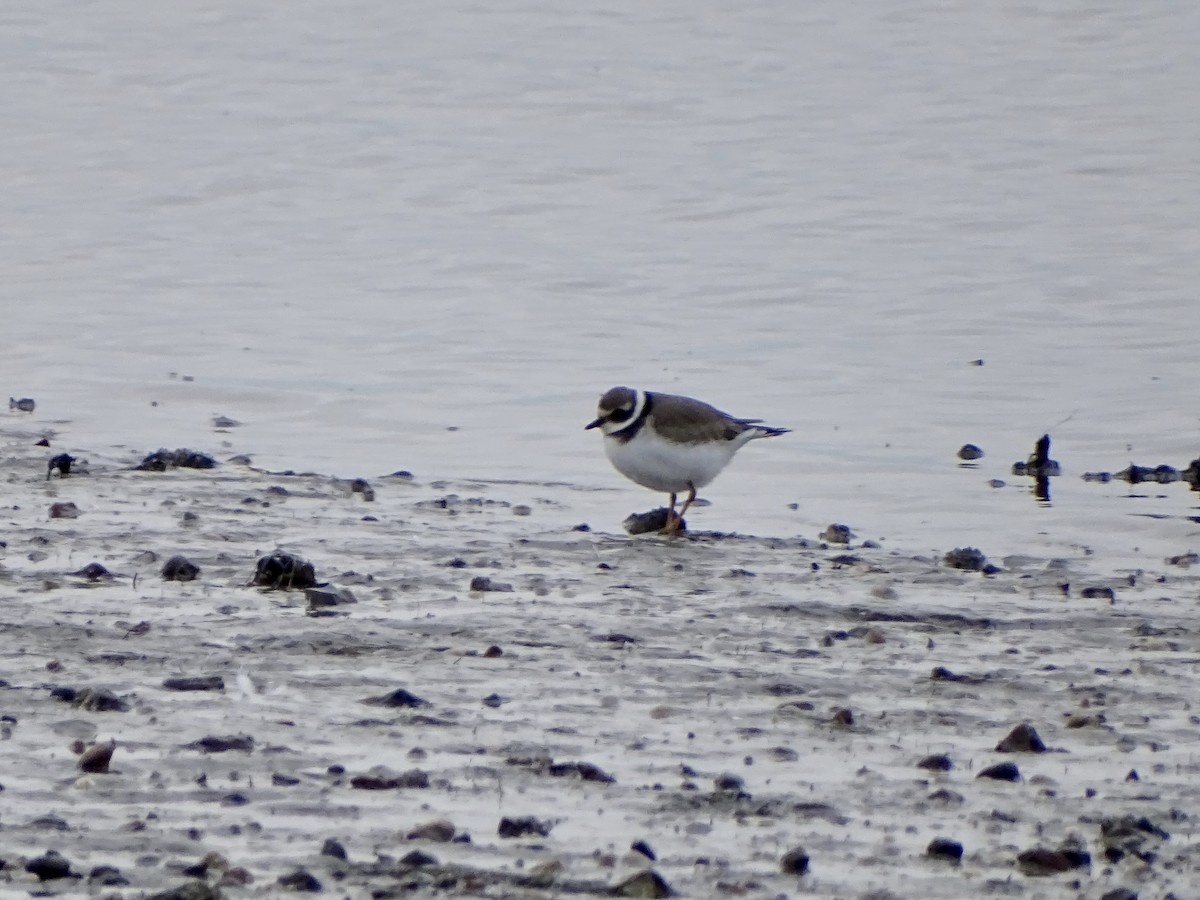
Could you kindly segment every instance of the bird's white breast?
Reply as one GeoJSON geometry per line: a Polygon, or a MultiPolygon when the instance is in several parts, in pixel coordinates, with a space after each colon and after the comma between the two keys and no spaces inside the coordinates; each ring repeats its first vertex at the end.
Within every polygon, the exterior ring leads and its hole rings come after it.
{"type": "Polygon", "coordinates": [[[625,442],[608,435],[604,441],[607,456],[616,469],[630,479],[652,490],[671,493],[679,493],[688,490],[690,484],[699,489],[711,482],[727,464],[743,441],[721,441],[690,444],[675,443],[662,438],[650,427],[643,427],[632,440],[625,442]]]}

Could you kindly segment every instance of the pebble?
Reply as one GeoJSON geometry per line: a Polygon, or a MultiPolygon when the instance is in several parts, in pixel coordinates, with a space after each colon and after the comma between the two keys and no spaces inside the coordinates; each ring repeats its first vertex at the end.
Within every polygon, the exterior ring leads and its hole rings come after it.
{"type": "Polygon", "coordinates": [[[177,554],[168,559],[161,570],[161,576],[163,580],[184,582],[191,581],[198,577],[201,569],[182,555],[177,554]]]}
{"type": "Polygon", "coordinates": [[[1017,857],[1018,868],[1025,874],[1031,876],[1048,876],[1090,866],[1091,860],[1090,855],[1083,851],[1072,849],[1063,849],[1055,850],[1039,847],[1020,852],[1017,857]]]}
{"type": "Polygon", "coordinates": [[[1012,729],[1009,734],[998,743],[995,748],[995,752],[1020,752],[1041,753],[1046,752],[1047,748],[1034,728],[1027,723],[1021,723],[1012,729]]]}
{"type": "Polygon", "coordinates": [[[31,859],[25,864],[24,869],[38,878],[42,882],[64,878],[73,877],[69,861],[55,850],[48,850],[45,854],[31,859]]]}
{"type": "Polygon", "coordinates": [[[932,840],[926,850],[926,855],[934,858],[938,858],[956,862],[960,860],[963,854],[963,848],[961,843],[944,837],[937,837],[932,840]]]}
{"type": "Polygon", "coordinates": [[[419,789],[429,788],[430,782],[428,774],[419,769],[414,769],[403,772],[397,772],[385,766],[380,765],[373,767],[365,773],[351,778],[350,784],[352,788],[366,790],[419,789]]]}
{"type": "Polygon", "coordinates": [[[917,763],[918,767],[933,771],[950,771],[953,767],[952,761],[947,754],[932,754],[923,758],[917,763]]]}
{"type": "Polygon", "coordinates": [[[101,744],[97,743],[90,746],[80,754],[77,765],[80,770],[90,773],[108,773],[109,765],[116,746],[115,739],[111,739],[108,743],[101,744]]]}
{"type": "MultiPolygon", "coordinates": [[[[668,510],[665,506],[643,513],[632,513],[623,521],[622,526],[626,533],[632,536],[648,533],[661,532],[666,527],[668,520],[668,510]]],[[[682,533],[687,531],[686,520],[680,520],[677,532],[682,533]]]]}
{"type": "Polygon", "coordinates": [[[984,456],[984,451],[976,445],[967,443],[960,448],[957,454],[958,458],[965,461],[970,461],[979,459],[984,456]]]}
{"type": "Polygon", "coordinates": [[[210,469],[216,467],[216,461],[209,455],[187,449],[181,448],[174,451],[163,449],[149,453],[134,470],[164,472],[170,468],[178,467],[183,468],[210,469]]]}
{"type": "Polygon", "coordinates": [[[319,854],[341,860],[347,860],[347,853],[343,844],[335,838],[327,838],[324,842],[319,854]]]}
{"type": "Polygon", "coordinates": [[[401,865],[413,867],[417,867],[437,865],[439,861],[433,855],[421,850],[413,850],[403,856],[399,861],[401,865]]]}
{"type": "Polygon", "coordinates": [[[497,833],[501,838],[517,838],[532,835],[544,837],[548,836],[553,827],[553,823],[548,820],[540,820],[533,816],[507,817],[500,818],[497,833]]]}
{"type": "Polygon", "coordinates": [[[90,581],[97,581],[104,578],[113,578],[112,574],[101,564],[97,562],[93,562],[74,572],[68,573],[73,576],[85,578],[90,581]]]}
{"type": "Polygon", "coordinates": [[[406,840],[427,840],[442,843],[449,842],[454,838],[456,831],[455,827],[449,820],[439,819],[419,825],[406,834],[406,840]]]}
{"type": "Polygon", "coordinates": [[[161,683],[164,689],[176,691],[224,691],[224,682],[222,676],[180,676],[167,678],[161,683]]]}
{"type": "Polygon", "coordinates": [[[809,863],[809,856],[802,847],[795,847],[784,853],[780,861],[780,869],[784,874],[801,875],[808,871],[809,863]]]}
{"type": "Polygon", "coordinates": [[[251,752],[255,744],[253,737],[246,735],[231,735],[227,736],[208,736],[184,745],[185,749],[199,750],[208,753],[215,753],[233,751],[251,752]]]}
{"type": "Polygon", "coordinates": [[[473,592],[512,592],[514,589],[512,584],[508,583],[493,581],[489,576],[475,576],[470,580],[469,590],[473,592]]]}
{"type": "Polygon", "coordinates": [[[319,880],[305,869],[301,868],[289,874],[279,877],[277,881],[278,885],[287,890],[299,892],[321,892],[323,888],[319,880]]]}
{"type": "Polygon", "coordinates": [[[23,412],[32,413],[36,406],[35,400],[31,398],[24,398],[16,399],[9,397],[9,410],[15,409],[23,412]]]}
{"type": "Polygon", "coordinates": [[[1010,762],[1003,762],[988,767],[982,770],[977,774],[976,778],[985,778],[1013,782],[1019,781],[1021,776],[1018,767],[1014,764],[1010,762]]]}
{"type": "Polygon", "coordinates": [[[66,501],[68,502],[54,502],[49,508],[49,517],[53,519],[73,519],[78,518],[81,512],[74,502],[66,501]]]}
{"type": "Polygon", "coordinates": [[[674,892],[662,876],[652,870],[647,870],[633,875],[611,888],[611,894],[618,897],[641,898],[665,898],[674,896],[674,892]]]}
{"type": "Polygon", "coordinates": [[[825,530],[820,533],[819,539],[828,543],[845,544],[849,544],[854,536],[850,528],[843,524],[834,523],[829,525],[825,530]]]}
{"type": "Polygon", "coordinates": [[[949,567],[967,571],[983,571],[987,565],[987,558],[979,549],[971,547],[960,547],[947,552],[943,558],[943,563],[949,567]]]}
{"type": "Polygon", "coordinates": [[[381,696],[364,699],[364,704],[396,708],[419,708],[433,706],[430,702],[419,697],[401,686],[381,696]]]}
{"type": "Polygon", "coordinates": [[[56,687],[51,690],[51,697],[81,709],[91,712],[124,712],[129,710],[129,704],[124,700],[107,689],[101,688],[86,688],[80,689],[65,687],[56,687]]]}

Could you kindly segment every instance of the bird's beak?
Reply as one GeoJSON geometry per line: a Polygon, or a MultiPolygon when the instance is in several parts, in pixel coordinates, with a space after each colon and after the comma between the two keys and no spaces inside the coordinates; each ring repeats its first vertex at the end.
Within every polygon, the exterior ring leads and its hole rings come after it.
{"type": "Polygon", "coordinates": [[[585,426],[585,430],[589,430],[598,427],[602,425],[604,421],[604,417],[600,417],[585,426]]]}

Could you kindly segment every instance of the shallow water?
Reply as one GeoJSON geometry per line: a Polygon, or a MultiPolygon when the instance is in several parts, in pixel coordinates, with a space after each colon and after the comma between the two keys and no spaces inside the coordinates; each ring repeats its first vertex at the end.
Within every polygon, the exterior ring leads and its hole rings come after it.
{"type": "Polygon", "coordinates": [[[148,13],[142,3],[51,4],[0,9],[6,129],[0,140],[6,204],[0,253],[0,391],[37,398],[34,425],[59,431],[64,448],[188,446],[251,453],[259,465],[358,475],[409,469],[424,477],[505,478],[603,491],[561,491],[559,517],[608,530],[655,499],[610,470],[594,435],[582,432],[600,392],[616,382],[691,394],[797,432],[750,448],[706,492],[715,504],[692,517],[696,527],[812,536],[832,520],[913,551],[972,544],[995,556],[1026,549],[1076,556],[1088,548],[1135,567],[1197,545],[1197,498],[1180,485],[1144,490],[1081,483],[1082,471],[1186,462],[1200,454],[1194,353],[1200,261],[1196,30],[1200,9],[1164,2],[988,9],[941,4],[715,4],[394,4],[365,2],[178,4],[148,13]],[[1065,470],[1047,509],[1007,469],[1048,429],[1065,470]],[[988,451],[977,469],[959,469],[953,453],[968,440],[988,451]],[[210,427],[217,412],[245,423],[225,436],[210,427]]]}

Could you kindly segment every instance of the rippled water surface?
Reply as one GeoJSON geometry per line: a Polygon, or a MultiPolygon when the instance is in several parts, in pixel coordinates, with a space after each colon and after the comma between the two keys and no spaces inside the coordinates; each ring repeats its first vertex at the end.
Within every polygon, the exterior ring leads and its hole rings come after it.
{"type": "Polygon", "coordinates": [[[1082,471],[1186,462],[1200,454],[1195,337],[1200,321],[1200,118],[1195,115],[1200,7],[1185,4],[697,3],[400,3],[356,2],[5,5],[0,11],[3,215],[0,225],[0,391],[39,400],[33,418],[71,448],[187,446],[252,453],[259,464],[367,476],[407,467],[421,478],[482,477],[568,484],[541,491],[561,503],[541,523],[587,522],[605,531],[654,499],[610,470],[587,423],[601,390],[618,383],[691,394],[796,431],[750,447],[706,492],[714,506],[696,512],[692,527],[811,536],[833,520],[912,551],[975,544],[990,554],[1103,551],[1134,564],[1197,546],[1197,498],[1182,486],[1085,485],[1082,471]],[[1007,470],[1048,429],[1065,471],[1047,508],[1007,470]],[[976,469],[959,469],[954,451],[970,440],[988,452],[976,469]],[[245,422],[227,435],[212,431],[217,412],[245,422]]]}

